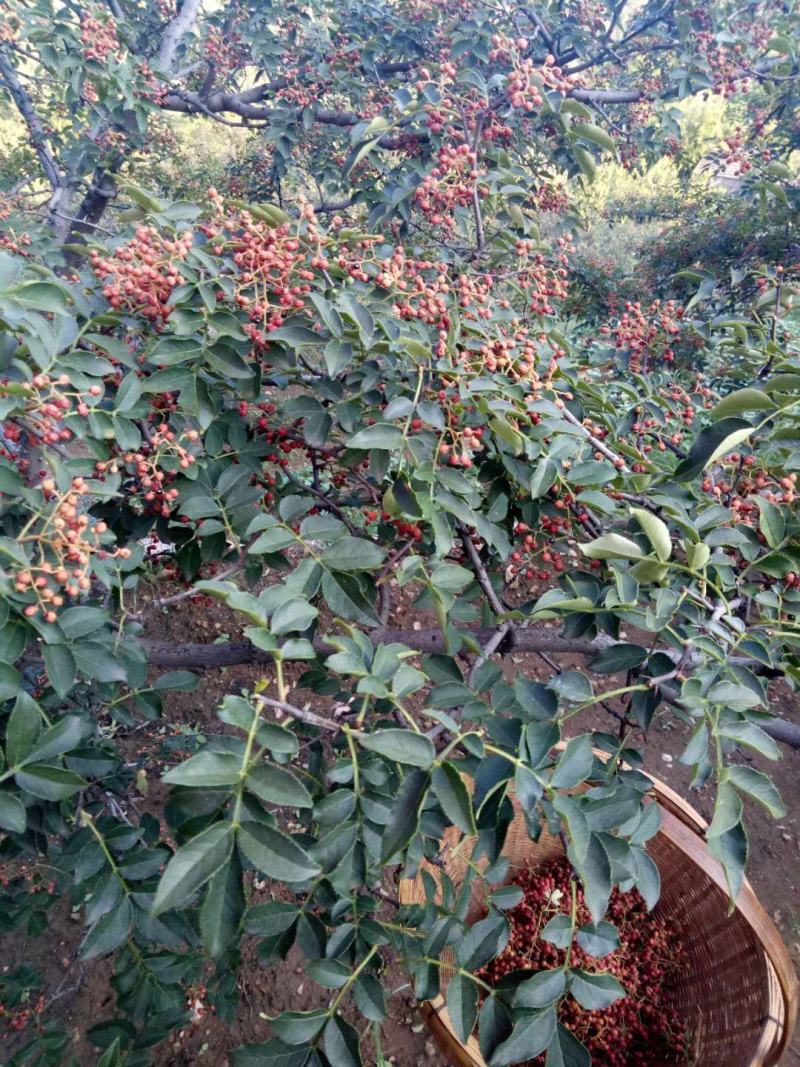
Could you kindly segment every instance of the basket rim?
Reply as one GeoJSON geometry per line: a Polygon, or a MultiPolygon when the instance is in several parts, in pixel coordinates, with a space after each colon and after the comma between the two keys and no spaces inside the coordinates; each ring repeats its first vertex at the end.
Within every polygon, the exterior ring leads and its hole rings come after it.
{"type": "MultiPolygon", "coordinates": [[[[756,1057],[749,1067],[774,1067],[779,1064],[794,1031],[797,1016],[800,985],[784,941],[772,920],[758,899],[749,881],[745,879],[733,907],[751,928],[776,976],[783,1001],[783,1018],[778,1033],[778,1038],[764,1054],[756,1057]]],[[[722,865],[710,854],[704,837],[708,824],[690,804],[660,779],[647,774],[652,784],[651,792],[662,813],[662,824],[658,834],[665,836],[723,892],[728,893],[727,883],[722,865]]],[[[463,1051],[460,1067],[486,1067],[473,1034],[466,1045],[457,1038],[450,1022],[444,996],[440,993],[435,999],[421,1003],[423,1018],[435,1037],[437,1029],[444,1029],[463,1051]]],[[[402,904],[413,904],[413,889],[417,878],[406,878],[399,881],[398,896],[402,904]]],[[[514,798],[515,809],[520,810],[514,798]]]]}

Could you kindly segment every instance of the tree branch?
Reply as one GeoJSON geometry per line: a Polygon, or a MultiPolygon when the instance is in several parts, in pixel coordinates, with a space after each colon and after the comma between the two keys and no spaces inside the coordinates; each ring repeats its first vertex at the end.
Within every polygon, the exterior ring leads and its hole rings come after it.
{"type": "Polygon", "coordinates": [[[645,94],[640,90],[585,89],[575,88],[566,93],[568,97],[580,101],[592,103],[598,102],[611,104],[636,102],[642,100],[645,94]]]}
{"type": "MultiPolygon", "coordinates": [[[[234,641],[221,644],[193,643],[173,643],[144,639],[150,665],[169,668],[204,668],[213,669],[241,664],[272,663],[272,654],[260,651],[248,641],[234,641]]],[[[563,637],[547,626],[513,623],[509,626],[510,646],[516,652],[544,652],[588,656],[596,656],[606,649],[625,643],[603,634],[592,639],[563,637]]],[[[445,633],[438,628],[404,630],[377,628],[367,632],[372,644],[400,643],[421,653],[430,654],[446,651],[445,633]]],[[[491,643],[497,634],[497,627],[459,627],[459,634],[484,647],[491,643]]],[[[748,657],[729,657],[726,662],[733,665],[764,669],[760,662],[748,657]]],[[[313,645],[319,654],[330,654],[330,648],[324,636],[316,636],[313,645]]],[[[673,661],[679,660],[683,653],[669,648],[656,648],[673,661]]],[[[688,667],[697,662],[700,654],[692,654],[685,662],[688,667]]],[[[498,613],[506,611],[501,604],[498,613]]]]}
{"type": "MultiPolygon", "coordinates": [[[[214,669],[243,664],[273,664],[272,655],[245,641],[230,642],[223,644],[180,644],[143,640],[150,666],[171,669],[214,669]]],[[[528,652],[594,656],[605,649],[621,643],[603,634],[593,640],[565,638],[545,628],[521,627],[511,624],[507,630],[513,641],[511,648],[515,653],[528,652]]],[[[446,651],[445,634],[439,629],[407,630],[381,629],[370,630],[369,637],[373,644],[401,643],[422,653],[432,654],[446,651]]],[[[774,740],[800,749],[800,725],[777,719],[759,724],[774,740]]],[[[503,653],[503,642],[498,640],[498,628],[487,627],[461,630],[462,634],[480,644],[486,654],[503,653]]],[[[312,725],[329,730],[339,728],[333,723],[302,709],[260,696],[265,703],[312,725]]],[[[686,667],[690,667],[695,654],[688,655],[669,649],[653,649],[665,654],[674,661],[683,659],[686,667]]],[[[764,668],[761,664],[746,657],[729,657],[727,662],[732,665],[764,668]]],[[[667,702],[676,704],[679,695],[665,686],[660,686],[659,691],[667,702]]],[[[330,653],[330,647],[322,636],[314,639],[315,650],[321,654],[330,653]]]]}
{"type": "Polygon", "coordinates": [[[26,90],[22,85],[15,69],[4,49],[0,48],[0,81],[9,93],[21,116],[28,130],[31,144],[35,151],[55,198],[63,189],[62,176],[54,155],[48,144],[48,140],[42,123],[26,90]]]}
{"type": "Polygon", "coordinates": [[[180,10],[167,26],[163,35],[157,56],[156,62],[159,69],[166,73],[171,73],[174,65],[176,51],[182,39],[191,28],[197,17],[202,0],[184,0],[180,10]]]}
{"type": "Polygon", "coordinates": [[[591,443],[598,451],[616,465],[621,464],[618,469],[625,473],[630,473],[630,470],[619,455],[615,453],[598,438],[589,431],[577,417],[565,406],[560,409],[564,419],[581,432],[591,443]]]}

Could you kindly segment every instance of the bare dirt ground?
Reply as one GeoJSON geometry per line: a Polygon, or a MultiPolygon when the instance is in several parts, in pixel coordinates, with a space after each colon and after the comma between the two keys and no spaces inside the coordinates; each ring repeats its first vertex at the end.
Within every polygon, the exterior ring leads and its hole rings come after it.
{"type": "MultiPolygon", "coordinates": [[[[229,1062],[230,1052],[241,1044],[265,1040],[270,1033],[265,1018],[285,1009],[304,1010],[326,1002],[328,994],[304,975],[302,958],[293,951],[284,965],[261,967],[252,944],[245,943],[240,986],[242,993],[237,1020],[229,1025],[207,1014],[158,1048],[154,1062],[161,1067],[221,1067],[229,1062]]],[[[87,1027],[116,1014],[108,961],[82,968],[73,962],[83,923],[63,904],[54,909],[47,933],[35,939],[17,935],[7,939],[0,968],[23,961],[42,971],[47,996],[58,995],[51,1009],[73,1038],[67,1053],[83,1066],[95,1062],[98,1052],[84,1038],[87,1027]]],[[[779,824],[754,805],[748,812],[750,847],[749,878],[762,902],[783,935],[797,967],[800,962],[800,752],[784,749],[784,759],[776,766],[755,757],[747,761],[772,773],[789,811],[779,824]]],[[[156,814],[165,796],[158,779],[163,767],[162,743],[182,724],[208,731],[221,729],[213,710],[225,695],[253,685],[262,675],[263,667],[240,666],[206,672],[196,692],[168,694],[163,719],[137,732],[135,750],[151,786],[145,805],[156,814]]],[[[423,1027],[405,978],[395,967],[389,973],[392,988],[398,991],[388,1000],[389,1016],[383,1028],[383,1053],[399,1067],[445,1065],[423,1027]]],[[[199,607],[187,601],[153,616],[147,628],[150,638],[176,642],[225,640],[239,635],[234,616],[221,606],[199,607]]],[[[690,800],[703,816],[710,817],[713,798],[711,790],[689,791],[689,773],[676,761],[685,744],[686,730],[680,723],[653,725],[646,752],[646,768],[690,800]]],[[[535,655],[514,655],[507,660],[506,672],[546,678],[552,673],[535,655]]],[[[774,710],[790,719],[800,720],[800,699],[785,691],[774,710]]],[[[593,727],[609,728],[610,720],[600,711],[574,721],[574,733],[593,727]]],[[[783,1059],[784,1067],[800,1067],[800,1033],[783,1059]]],[[[0,1032],[0,1064],[22,1043],[15,1037],[3,1041],[0,1032]]],[[[411,626],[407,610],[400,606],[390,624],[411,626]]],[[[319,712],[325,712],[324,700],[315,698],[319,712]]]]}

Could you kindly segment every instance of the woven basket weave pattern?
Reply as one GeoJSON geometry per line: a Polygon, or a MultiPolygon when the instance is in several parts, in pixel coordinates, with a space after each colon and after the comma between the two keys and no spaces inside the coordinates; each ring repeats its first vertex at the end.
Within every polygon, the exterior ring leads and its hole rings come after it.
{"type": "MultiPolygon", "coordinates": [[[[797,983],[792,964],[778,932],[746,883],[730,916],[723,872],[708,852],[701,835],[705,823],[684,800],[660,782],[654,781],[654,794],[662,809],[662,828],[647,848],[662,874],[662,891],[656,914],[668,919],[685,945],[689,961],[676,992],[678,1010],[687,1021],[692,1040],[693,1063],[698,1067],[773,1067],[778,1064],[793,1030],[797,1007],[797,983]]],[[[453,1032],[442,995],[422,1007],[427,1025],[450,1063],[462,1067],[486,1067],[474,1035],[465,1045],[453,1032]]],[[[520,810],[510,827],[503,852],[510,865],[510,881],[515,872],[563,854],[562,841],[543,832],[538,843],[530,840],[520,810]]],[[[441,855],[444,872],[460,887],[467,876],[474,882],[468,922],[477,919],[484,907],[483,883],[468,867],[469,846],[453,828],[445,836],[441,855]]],[[[405,904],[426,902],[421,876],[400,882],[400,900],[405,904]]],[[[439,883],[439,868],[426,865],[429,874],[439,883]]],[[[454,962],[449,949],[441,958],[445,964],[454,962]]],[[[450,971],[442,969],[442,985],[445,989],[450,971]]]]}

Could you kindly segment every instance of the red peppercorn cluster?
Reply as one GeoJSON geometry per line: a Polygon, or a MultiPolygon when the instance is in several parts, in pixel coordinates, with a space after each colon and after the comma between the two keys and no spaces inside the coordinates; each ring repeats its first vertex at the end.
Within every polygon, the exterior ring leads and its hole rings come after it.
{"type": "Polygon", "coordinates": [[[608,10],[605,4],[591,0],[576,0],[576,2],[565,4],[564,9],[564,15],[573,19],[584,29],[595,32],[599,32],[605,29],[608,17],[608,10]]]}
{"type": "Polygon", "coordinates": [[[168,301],[174,289],[184,281],[177,264],[186,258],[195,237],[190,230],[172,239],[163,237],[154,226],[144,226],[137,229],[133,239],[109,255],[104,256],[95,249],[90,252],[92,269],[98,277],[107,279],[102,292],[114,309],[121,309],[140,314],[154,323],[158,332],[169,317],[171,310],[168,301]]]}
{"type": "Polygon", "coordinates": [[[223,30],[216,27],[209,28],[203,43],[203,52],[205,57],[214,67],[215,77],[219,80],[223,80],[232,72],[247,62],[250,52],[241,35],[233,25],[223,30]]]}
{"type": "Polygon", "coordinates": [[[181,437],[171,430],[165,423],[151,432],[149,441],[137,451],[124,452],[117,460],[110,463],[103,461],[96,464],[95,474],[102,479],[109,473],[115,473],[121,468],[126,472],[130,480],[127,490],[126,502],[134,507],[137,501],[143,513],[161,515],[166,518],[171,514],[179,495],[178,489],[169,487],[179,472],[190,468],[197,461],[188,447],[199,441],[200,434],[194,430],[187,430],[181,437]]]}
{"type": "Polygon", "coordinates": [[[434,168],[423,180],[415,192],[415,202],[433,225],[454,229],[457,224],[451,213],[456,207],[471,204],[474,194],[485,196],[487,191],[476,184],[482,173],[478,166],[476,153],[465,143],[455,145],[445,145],[440,148],[434,168]]]}
{"type": "Polygon", "coordinates": [[[8,232],[0,235],[0,249],[4,249],[18,256],[30,256],[31,234],[15,234],[12,229],[8,232]]]}
{"type": "Polygon", "coordinates": [[[86,13],[81,20],[80,27],[84,58],[90,60],[102,61],[112,54],[122,55],[122,50],[117,34],[116,23],[111,16],[98,18],[86,13]]]}
{"type": "Polygon", "coordinates": [[[672,363],[675,359],[675,347],[679,342],[682,331],[683,308],[673,300],[665,301],[655,300],[647,308],[643,308],[640,302],[625,302],[623,313],[614,327],[601,326],[600,334],[613,334],[616,350],[630,352],[630,370],[639,373],[645,373],[657,362],[672,363]]]}
{"type": "MultiPolygon", "coordinates": [[[[551,492],[555,506],[559,509],[555,515],[543,514],[540,519],[540,533],[535,533],[525,522],[516,522],[514,529],[516,538],[507,573],[508,582],[520,579],[545,581],[553,574],[559,575],[567,568],[567,558],[556,546],[557,541],[565,539],[571,532],[574,497],[565,492],[561,496],[554,486],[551,492]]],[[[588,515],[582,507],[575,507],[575,517],[580,524],[588,521],[588,515]]]]}
{"type": "Polygon", "coordinates": [[[510,63],[512,68],[507,78],[507,93],[512,107],[518,110],[531,111],[543,104],[543,93],[551,91],[565,94],[578,83],[578,79],[564,74],[552,54],[546,57],[544,64],[537,66],[531,58],[526,55],[529,45],[528,39],[524,37],[512,39],[503,34],[494,34],[491,40],[490,60],[510,63]]]}
{"type": "MultiPolygon", "coordinates": [[[[41,444],[54,445],[71,440],[73,435],[62,423],[63,418],[74,411],[81,415],[86,415],[90,412],[85,400],[91,401],[102,395],[103,389],[97,384],[90,386],[85,397],[77,391],[68,389],[70,379],[66,373],[54,378],[47,374],[41,373],[34,375],[27,387],[28,391],[24,402],[26,431],[41,444]]],[[[20,430],[16,423],[3,423],[4,434],[11,441],[19,440],[20,430]]],[[[7,379],[0,381],[0,399],[5,395],[11,386],[7,379]]]]}
{"type": "Polygon", "coordinates": [[[365,509],[364,514],[367,523],[375,522],[380,518],[382,522],[391,523],[395,528],[399,536],[404,537],[418,543],[422,540],[423,534],[422,528],[417,523],[410,523],[400,519],[393,518],[389,512],[385,511],[380,512],[375,509],[365,509]]]}
{"type": "MultiPolygon", "coordinates": [[[[568,994],[558,1005],[559,1022],[585,1044],[594,1063],[606,1067],[652,1067],[674,1059],[678,1063],[685,1050],[685,1026],[675,1007],[675,988],[682,969],[686,966],[685,947],[667,921],[648,912],[640,893],[613,891],[606,919],[615,926],[619,937],[619,948],[601,959],[587,954],[576,941],[569,950],[559,949],[539,936],[543,928],[555,915],[571,913],[573,888],[571,867],[564,858],[522,871],[513,881],[524,891],[523,901],[508,913],[512,935],[504,952],[478,972],[478,976],[494,986],[511,972],[521,970],[542,971],[564,966],[569,952],[569,966],[589,972],[612,974],[626,991],[626,995],[603,1010],[587,1010],[568,994]]],[[[577,888],[577,928],[592,922],[581,888],[577,888]]],[[[544,1055],[532,1061],[531,1067],[544,1065],[544,1055]]]]}
{"type": "Polygon", "coordinates": [[[57,618],[56,609],[87,592],[91,587],[90,570],[93,557],[127,559],[132,551],[125,547],[110,550],[103,547],[110,536],[105,522],[95,521],[82,507],[82,497],[90,494],[91,490],[83,478],[75,477],[66,491],[60,491],[52,477],[44,476],[39,483],[45,506],[42,510],[40,521],[18,539],[21,545],[30,544],[35,554],[35,561],[19,568],[14,576],[14,588],[19,593],[28,595],[32,600],[23,611],[27,617],[42,616],[46,622],[53,623],[57,618]]]}
{"type": "Polygon", "coordinates": [[[0,44],[13,42],[17,37],[20,25],[19,19],[14,16],[0,18],[0,44]]]}
{"type": "MultiPolygon", "coordinates": [[[[233,298],[237,307],[248,312],[250,321],[244,327],[257,349],[266,345],[266,334],[282,325],[287,314],[305,308],[312,282],[333,263],[358,281],[369,282],[382,264],[370,258],[370,252],[378,238],[361,237],[349,243],[335,235],[336,217],[331,233],[320,231],[312,204],[301,202],[299,221],[276,224],[256,217],[245,209],[227,209],[219,193],[213,188],[208,193],[214,212],[213,217],[199,228],[208,239],[214,255],[230,257],[236,269],[233,278],[235,289],[233,298]]],[[[221,291],[217,299],[226,299],[221,291]]]]}

